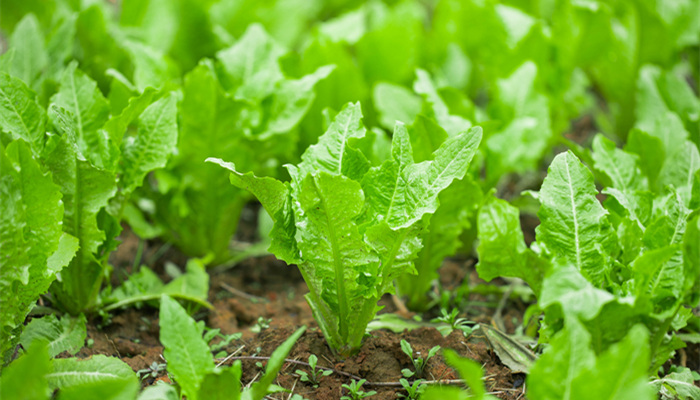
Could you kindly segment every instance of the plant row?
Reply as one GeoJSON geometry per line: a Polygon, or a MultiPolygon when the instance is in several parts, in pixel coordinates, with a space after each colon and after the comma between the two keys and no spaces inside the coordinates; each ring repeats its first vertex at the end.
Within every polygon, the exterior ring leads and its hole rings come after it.
{"type": "MultiPolygon", "coordinates": [[[[132,381],[128,367],[107,358],[54,360],[51,346],[30,346],[23,323],[42,294],[66,317],[45,323],[63,331],[70,322],[85,325],[83,314],[106,313],[129,305],[152,304],[173,316],[161,331],[169,371],[188,398],[210,398],[200,390],[239,392],[240,367],[214,368],[202,327],[181,313],[173,297],[191,309],[207,307],[208,267],[231,266],[242,258],[268,251],[300,270],[308,286],[307,301],[331,349],[340,359],[357,353],[383,294],[398,293],[412,310],[423,311],[436,303],[429,295],[444,257],[476,251],[480,278],[513,277],[524,279],[538,300],[527,314],[539,319],[539,344],[546,349],[528,375],[528,395],[534,398],[565,398],[566,394],[649,397],[660,390],[672,391],[695,378],[686,370],[671,371],[662,366],[700,330],[700,319],[690,310],[700,302],[700,102],[697,93],[700,23],[693,12],[698,2],[649,4],[635,1],[541,3],[456,1],[342,2],[271,2],[123,1],[117,9],[111,3],[54,1],[0,4],[9,45],[0,59],[0,150],[2,203],[0,285],[0,351],[5,365],[17,356],[18,343],[30,350],[3,373],[3,391],[29,365],[40,362],[51,386],[70,399],[88,383],[52,380],[63,368],[121,370],[132,381]],[[138,268],[121,287],[110,287],[110,260],[125,222],[142,239],[160,238],[192,257],[183,273],[165,285],[148,267],[138,268]],[[244,205],[256,199],[265,207],[259,218],[263,245],[243,247],[231,244],[244,205]],[[582,142],[561,134],[582,114],[602,133],[582,142]],[[188,342],[195,351],[174,358],[196,360],[197,374],[183,370],[166,352],[188,342]],[[520,223],[520,213],[537,212],[536,242],[526,245],[520,223]],[[187,338],[168,338],[168,329],[190,329],[187,338]],[[541,188],[538,171],[549,163],[541,188]]],[[[280,367],[271,364],[268,374],[244,396],[263,397],[280,367]]],[[[280,348],[279,364],[294,341],[280,348]]],[[[98,381],[91,390],[109,390],[98,381]]]]}

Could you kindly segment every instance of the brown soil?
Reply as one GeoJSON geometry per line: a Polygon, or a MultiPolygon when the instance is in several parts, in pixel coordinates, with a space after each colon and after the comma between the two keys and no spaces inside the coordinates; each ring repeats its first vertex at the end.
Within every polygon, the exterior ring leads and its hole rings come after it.
{"type": "MultiPolygon", "coordinates": [[[[309,327],[287,358],[292,360],[307,361],[310,354],[318,356],[320,366],[332,368],[345,374],[335,373],[322,379],[318,388],[302,382],[294,371],[307,367],[287,362],[275,383],[309,399],[339,399],[344,393],[341,385],[351,383],[348,374],[367,379],[364,391],[375,390],[379,392],[371,399],[394,399],[403,391],[398,382],[402,376],[401,369],[411,367],[409,358],[400,350],[400,339],[406,339],[415,350],[424,354],[434,345],[453,349],[463,356],[473,359],[484,366],[486,388],[502,400],[523,398],[522,374],[512,374],[482,342],[471,342],[458,330],[445,337],[431,327],[402,332],[374,331],[364,342],[360,354],[345,360],[336,359],[326,344],[303,297],[307,289],[296,266],[288,266],[271,256],[247,260],[228,271],[211,274],[209,300],[215,309],[198,311],[193,317],[204,320],[210,328],[219,328],[223,334],[242,332],[242,340],[231,342],[226,349],[227,354],[238,350],[237,357],[267,356],[299,326],[305,325],[309,327]],[[256,334],[250,330],[260,316],[271,319],[270,328],[256,334]]],[[[146,306],[140,309],[132,308],[115,312],[107,322],[95,315],[88,323],[88,346],[78,352],[78,357],[102,354],[119,357],[136,371],[148,369],[150,365],[164,363],[159,337],[158,309],[146,306]]],[[[473,283],[479,281],[474,270],[472,259],[446,261],[441,271],[441,279],[446,286],[456,287],[466,279],[473,283]]],[[[183,267],[187,258],[171,248],[158,258],[157,253],[163,244],[146,242],[141,260],[146,261],[167,281],[162,265],[168,261],[183,267]]],[[[119,277],[129,273],[138,249],[138,239],[126,229],[122,244],[111,260],[119,277]]],[[[423,379],[436,380],[453,380],[459,378],[439,354],[429,361],[423,379]]],[[[479,302],[480,306],[470,307],[469,319],[488,324],[495,309],[483,306],[485,302],[498,303],[499,299],[472,293],[470,300],[479,302]]],[[[244,385],[253,381],[261,370],[256,360],[242,360],[244,385]]],[[[506,329],[512,331],[522,316],[520,304],[503,311],[506,329]]],[[[143,378],[143,386],[151,385],[157,380],[168,379],[164,371],[143,378]]],[[[382,312],[393,312],[397,308],[388,296],[380,302],[387,307],[382,312]]],[[[276,394],[268,398],[286,399],[290,394],[276,394]]],[[[423,315],[427,319],[435,315],[423,315]]]]}

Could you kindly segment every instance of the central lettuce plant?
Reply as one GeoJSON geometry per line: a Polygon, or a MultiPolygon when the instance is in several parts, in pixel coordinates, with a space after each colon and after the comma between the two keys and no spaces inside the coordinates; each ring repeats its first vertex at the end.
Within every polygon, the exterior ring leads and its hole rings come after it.
{"type": "Polygon", "coordinates": [[[373,136],[366,135],[359,103],[346,105],[318,142],[307,149],[298,165],[286,165],[292,180],[285,183],[268,177],[258,178],[251,173],[241,174],[233,164],[217,159],[208,159],[232,171],[230,179],[233,185],[249,191],[257,197],[274,220],[270,251],[289,264],[297,264],[309,288],[306,298],[323,333],[332,349],[341,357],[349,356],[359,350],[366,327],[380,308],[377,303],[383,294],[393,291],[393,282],[396,277],[414,270],[413,261],[422,247],[421,235],[439,205],[438,195],[456,179],[463,178],[481,140],[482,128],[476,127],[447,139],[432,155],[431,160],[415,163],[408,133],[404,125],[397,122],[393,136],[390,158],[377,167],[370,164],[371,154],[362,153],[361,149],[371,149],[373,136]]]}

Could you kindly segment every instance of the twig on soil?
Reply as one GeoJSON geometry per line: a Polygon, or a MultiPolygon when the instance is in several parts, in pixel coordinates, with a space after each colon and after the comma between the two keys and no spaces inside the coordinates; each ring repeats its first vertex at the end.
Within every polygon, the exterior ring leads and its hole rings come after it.
{"type": "MultiPolygon", "coordinates": [[[[359,380],[362,379],[358,376],[331,368],[327,367],[317,366],[316,369],[328,370],[332,371],[340,375],[348,377],[355,380],[359,380]]],[[[269,360],[271,357],[259,356],[239,356],[235,357],[228,357],[228,360],[269,360]]],[[[310,364],[305,362],[291,359],[285,359],[285,362],[294,364],[301,365],[311,368],[310,364]]],[[[215,361],[219,361],[224,359],[215,359],[215,361]]]]}
{"type": "Polygon", "coordinates": [[[391,297],[394,305],[397,309],[398,314],[406,315],[410,314],[409,311],[404,303],[397,295],[393,294],[391,297]]]}
{"type": "Polygon", "coordinates": [[[287,400],[290,400],[292,397],[297,383],[299,379],[296,379],[291,389],[290,390],[289,396],[288,396],[287,400]]]}
{"type": "Polygon", "coordinates": [[[267,302],[269,301],[265,298],[253,295],[232,287],[222,281],[219,285],[224,289],[234,295],[245,298],[245,299],[258,302],[267,302]]]}
{"type": "MultiPolygon", "coordinates": [[[[239,356],[233,357],[233,354],[224,358],[218,358],[214,360],[218,362],[217,367],[228,361],[235,360],[269,360],[271,357],[259,356],[239,356]]],[[[466,381],[462,379],[440,379],[436,380],[422,380],[423,383],[427,385],[435,384],[446,385],[461,385],[466,383],[466,381]]],[[[399,382],[365,382],[363,386],[386,387],[402,387],[403,385],[399,382]]],[[[316,369],[329,370],[343,376],[356,380],[360,380],[360,377],[346,372],[327,367],[317,366],[316,369]]],[[[292,359],[285,359],[286,363],[301,365],[311,368],[310,364],[305,362],[292,359]]],[[[492,374],[483,377],[482,380],[486,380],[497,376],[492,374]]],[[[256,376],[251,383],[258,377],[256,376]]],[[[505,391],[509,389],[501,389],[505,391]]],[[[414,382],[408,382],[412,384],[414,382]]]]}
{"type": "MultiPolygon", "coordinates": [[[[430,385],[459,385],[467,383],[462,379],[441,379],[437,380],[420,380],[423,384],[430,385]]],[[[403,385],[399,382],[365,382],[362,386],[387,387],[402,387],[403,385]]],[[[409,382],[409,384],[413,384],[413,382],[409,382]]]]}
{"type": "Polygon", "coordinates": [[[223,364],[241,351],[245,348],[245,345],[243,345],[237,349],[229,355],[216,365],[216,368],[220,367],[223,364]]]}

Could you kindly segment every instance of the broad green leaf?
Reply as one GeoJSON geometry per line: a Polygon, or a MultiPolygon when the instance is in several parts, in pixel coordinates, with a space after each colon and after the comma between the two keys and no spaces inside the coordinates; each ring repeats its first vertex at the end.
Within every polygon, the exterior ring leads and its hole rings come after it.
{"type": "Polygon", "coordinates": [[[636,325],[621,342],[615,344],[597,357],[590,347],[592,337],[575,318],[567,322],[567,327],[554,337],[548,350],[543,353],[528,377],[527,381],[530,397],[541,399],[568,399],[572,400],[585,399],[654,399],[653,392],[647,382],[646,369],[649,356],[648,335],[646,329],[636,325]]]}
{"type": "Polygon", "coordinates": [[[171,60],[158,50],[138,42],[126,40],[124,47],[129,51],[134,67],[134,71],[133,80],[139,92],[143,92],[147,87],[160,88],[170,82],[177,82],[180,74],[178,70],[173,64],[171,60]]]}
{"type": "Polygon", "coordinates": [[[141,185],[146,174],[155,169],[164,167],[170,155],[175,151],[177,140],[177,113],[175,96],[170,95],[155,102],[146,108],[140,116],[138,124],[138,131],[135,137],[124,140],[120,185],[127,194],[141,185]]]}
{"type": "Polygon", "coordinates": [[[438,149],[448,136],[447,132],[433,119],[423,114],[419,114],[415,119],[409,130],[414,157],[416,162],[420,162],[430,160],[434,151],[438,149]]]}
{"type": "Polygon", "coordinates": [[[45,377],[51,370],[51,361],[47,349],[46,342],[38,341],[27,349],[26,353],[12,363],[2,371],[3,373],[0,379],[0,396],[5,400],[47,400],[51,398],[48,383],[45,377]]]}
{"type": "Polygon", "coordinates": [[[84,315],[74,318],[69,316],[65,316],[59,320],[55,315],[51,314],[44,317],[33,319],[25,328],[21,336],[21,342],[24,348],[30,348],[34,342],[43,341],[48,342],[49,356],[52,358],[65,351],[72,355],[78,352],[83,346],[87,335],[86,326],[86,319],[84,315]]]}
{"type": "Polygon", "coordinates": [[[59,187],[53,183],[49,174],[44,174],[26,142],[17,139],[6,148],[0,145],[0,191],[4,200],[0,214],[0,246],[3,256],[0,262],[0,300],[3,305],[0,309],[2,324],[0,332],[2,346],[0,350],[4,361],[8,351],[16,344],[22,323],[40,295],[46,292],[63,265],[48,265],[50,258],[59,251],[65,252],[61,257],[64,261],[73,258],[74,249],[63,250],[58,247],[62,236],[61,226],[64,210],[59,187]]]}
{"type": "Polygon", "coordinates": [[[591,172],[569,151],[556,156],[549,167],[547,176],[538,195],[541,207],[538,213],[541,223],[536,230],[538,243],[545,245],[556,258],[573,265],[596,286],[601,285],[610,271],[611,266],[610,257],[616,253],[617,239],[607,218],[606,212],[596,198],[597,193],[591,172]]]}
{"type": "Polygon", "coordinates": [[[644,160],[639,166],[649,180],[650,187],[654,189],[657,177],[664,163],[667,156],[663,141],[659,138],[646,132],[634,128],[630,133],[624,148],[625,151],[633,153],[639,156],[640,160],[644,160]]]}
{"type": "Polygon", "coordinates": [[[466,381],[470,389],[472,396],[476,399],[486,399],[491,397],[487,395],[483,380],[483,372],[481,366],[475,361],[465,358],[459,357],[457,353],[447,348],[443,353],[448,364],[456,368],[461,378],[466,381]]]}
{"type": "Polygon", "coordinates": [[[384,82],[380,82],[374,86],[373,93],[373,102],[380,116],[380,121],[383,126],[387,128],[393,128],[397,121],[405,124],[409,124],[414,120],[421,110],[421,100],[412,92],[402,86],[384,82]]]}
{"type": "Polygon", "coordinates": [[[685,203],[686,207],[690,204],[693,181],[694,174],[700,169],[700,153],[695,143],[685,140],[677,152],[669,154],[659,174],[657,185],[659,185],[659,192],[669,185],[673,185],[685,203]]]}
{"type": "Polygon", "coordinates": [[[62,133],[70,137],[71,142],[77,147],[79,155],[98,168],[108,168],[114,161],[115,146],[104,133],[100,131],[109,118],[109,105],[93,80],[77,68],[77,62],[72,62],[65,70],[60,82],[60,89],[51,99],[52,109],[52,119],[62,133]]]}
{"type": "Polygon", "coordinates": [[[268,361],[264,375],[256,382],[251,386],[250,393],[251,400],[262,400],[269,392],[271,385],[284,364],[287,356],[291,351],[296,342],[302,335],[307,328],[304,326],[298,329],[279,346],[275,350],[270,357],[270,360],[268,361]]]}
{"type": "Polygon", "coordinates": [[[287,134],[298,125],[311,106],[316,96],[314,88],[318,82],[327,78],[335,68],[335,66],[330,65],[320,67],[315,71],[296,80],[283,80],[275,90],[270,108],[269,121],[262,136],[263,139],[268,135],[273,134],[287,134]]]}
{"type": "Polygon", "coordinates": [[[447,105],[440,95],[429,74],[425,70],[418,69],[416,72],[416,80],[413,85],[414,91],[423,96],[432,106],[432,110],[439,125],[450,135],[454,135],[468,129],[472,126],[471,122],[458,115],[452,115],[447,105]]]}
{"type": "Polygon", "coordinates": [[[324,171],[335,174],[342,174],[345,161],[345,158],[352,158],[352,149],[345,145],[349,138],[361,138],[365,136],[366,131],[361,122],[362,115],[361,108],[359,103],[351,104],[345,106],[337,116],[324,135],[320,137],[318,143],[311,146],[307,149],[301,157],[302,161],[297,167],[298,171],[290,175],[298,177],[294,181],[300,184],[311,171],[324,171]]]}
{"type": "Polygon", "coordinates": [[[160,340],[164,347],[164,356],[168,363],[168,371],[181,386],[183,394],[192,399],[196,400],[204,377],[214,369],[213,359],[208,346],[202,338],[202,334],[195,322],[178,303],[167,295],[163,295],[161,299],[160,318],[160,340]]]}
{"type": "Polygon", "coordinates": [[[426,214],[433,214],[439,205],[437,200],[439,193],[450,185],[454,179],[463,178],[481,140],[482,132],[478,126],[446,140],[435,152],[432,160],[414,164],[408,134],[405,129],[398,125],[395,134],[399,139],[395,139],[392,145],[392,154],[396,145],[402,143],[398,150],[400,157],[394,156],[394,160],[385,162],[380,169],[373,169],[374,173],[365,178],[366,184],[364,189],[367,193],[370,205],[381,219],[385,219],[392,229],[406,228],[418,221],[426,214]]]}
{"type": "MultiPolygon", "coordinates": [[[[141,115],[148,106],[152,104],[156,95],[156,91],[149,87],[136,97],[129,94],[129,98],[127,103],[120,107],[118,115],[114,115],[106,122],[103,129],[107,132],[110,138],[116,145],[121,146],[123,139],[128,127],[135,119],[141,115]]],[[[114,114],[114,106],[111,102],[111,95],[110,97],[110,105],[114,114]]],[[[110,90],[110,95],[112,94],[110,90]]]]}
{"type": "Polygon", "coordinates": [[[554,266],[552,270],[544,280],[542,284],[542,290],[538,298],[540,307],[546,308],[554,304],[560,304],[567,321],[572,317],[585,321],[593,318],[598,314],[605,304],[616,301],[616,297],[604,290],[598,289],[582,276],[580,272],[572,266],[554,266]]]}
{"type": "Polygon", "coordinates": [[[45,48],[44,34],[41,29],[40,24],[34,14],[27,14],[18,24],[9,39],[12,51],[12,53],[8,53],[3,57],[11,56],[10,68],[6,72],[21,80],[31,88],[38,89],[38,83],[49,62],[47,52],[45,48]]]}
{"type": "Polygon", "coordinates": [[[540,293],[545,272],[548,268],[547,262],[542,259],[526,246],[520,224],[519,210],[505,201],[491,196],[480,208],[477,221],[479,244],[477,251],[479,255],[479,261],[476,267],[480,277],[488,282],[497,277],[503,276],[521,278],[529,284],[535,293],[540,293]]]}
{"type": "Polygon", "coordinates": [[[258,102],[272,93],[276,84],[284,79],[278,60],[285,52],[282,47],[278,44],[267,34],[262,26],[258,24],[252,24],[247,29],[243,36],[231,47],[217,53],[217,57],[222,64],[229,82],[229,90],[235,94],[236,98],[248,100],[254,102],[258,102]]]}
{"type": "Polygon", "coordinates": [[[496,117],[504,120],[504,126],[497,132],[489,136],[486,142],[487,154],[487,171],[490,181],[495,182],[504,174],[511,172],[522,172],[534,170],[552,141],[552,135],[549,99],[544,95],[536,90],[536,81],[538,73],[538,68],[533,62],[529,61],[524,63],[508,77],[498,81],[498,98],[496,104],[496,117]]]}
{"type": "Polygon", "coordinates": [[[44,146],[45,136],[46,114],[45,110],[38,104],[35,93],[30,90],[24,82],[19,79],[0,71],[0,131],[9,134],[11,139],[16,139],[20,138],[31,144],[33,151],[38,154],[44,146]]]}
{"type": "Polygon", "coordinates": [[[637,293],[637,304],[643,304],[650,303],[647,309],[651,312],[660,313],[664,312],[668,313],[682,295],[681,291],[684,287],[684,281],[682,260],[678,260],[679,246],[673,245],[650,250],[645,252],[633,262],[632,267],[635,274],[635,285],[637,293]]]}
{"type": "Polygon", "coordinates": [[[95,355],[88,359],[67,358],[53,360],[53,366],[52,371],[45,375],[51,389],[59,389],[59,399],[78,399],[82,396],[119,400],[132,400],[138,392],[139,386],[136,375],[128,365],[119,359],[102,355],[95,355]]]}
{"type": "Polygon", "coordinates": [[[131,380],[127,383],[115,380],[97,381],[68,387],[59,391],[58,400],[80,400],[86,398],[95,398],[109,400],[131,400],[135,398],[139,390],[139,383],[135,380],[131,380]]]}
{"type": "Polygon", "coordinates": [[[644,190],[648,189],[648,184],[638,167],[638,158],[631,154],[616,148],[615,143],[599,134],[594,137],[592,146],[593,150],[592,156],[595,163],[594,165],[595,169],[603,173],[607,181],[607,186],[626,192],[637,190],[644,190]]]}
{"type": "Polygon", "coordinates": [[[161,382],[157,382],[156,384],[145,388],[138,396],[137,400],[179,400],[180,397],[175,386],[161,382]]]}
{"type": "Polygon", "coordinates": [[[377,276],[379,261],[363,241],[354,220],[361,213],[364,201],[363,193],[359,183],[339,175],[331,175],[322,171],[315,176],[310,175],[303,181],[299,197],[299,210],[296,214],[299,239],[298,245],[303,261],[300,267],[310,288],[310,295],[323,301],[320,307],[329,307],[321,312],[324,319],[332,318],[327,324],[337,327],[340,337],[346,340],[349,334],[349,323],[360,311],[365,296],[369,297],[373,295],[373,285],[361,285],[361,280],[377,276]],[[302,230],[302,223],[306,225],[302,230]]]}
{"type": "Polygon", "coordinates": [[[207,374],[203,379],[197,397],[201,399],[222,400],[237,400],[240,398],[241,386],[241,368],[240,361],[237,361],[232,367],[217,368],[207,374]]]}

